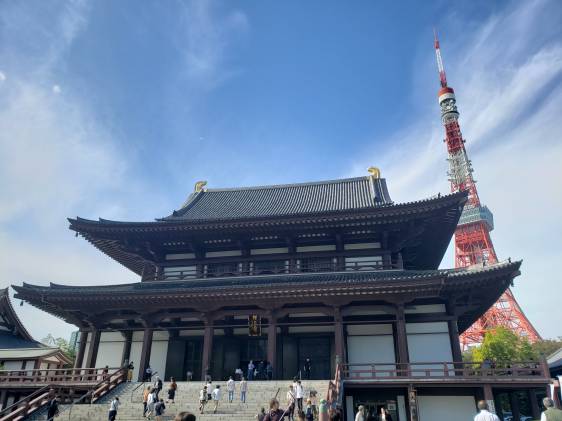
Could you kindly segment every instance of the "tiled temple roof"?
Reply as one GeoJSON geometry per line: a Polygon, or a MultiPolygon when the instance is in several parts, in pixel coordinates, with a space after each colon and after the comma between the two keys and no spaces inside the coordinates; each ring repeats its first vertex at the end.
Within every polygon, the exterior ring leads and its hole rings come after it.
{"type": "Polygon", "coordinates": [[[207,189],[191,194],[182,208],[161,220],[181,220],[190,221],[274,217],[372,208],[392,204],[385,179],[368,176],[336,180],[294,184],[224,189],[207,189]]]}
{"type": "Polygon", "coordinates": [[[0,290],[0,313],[4,329],[0,330],[0,349],[34,348],[44,347],[41,343],[35,341],[22,324],[11,304],[9,294],[9,288],[0,290]]]}

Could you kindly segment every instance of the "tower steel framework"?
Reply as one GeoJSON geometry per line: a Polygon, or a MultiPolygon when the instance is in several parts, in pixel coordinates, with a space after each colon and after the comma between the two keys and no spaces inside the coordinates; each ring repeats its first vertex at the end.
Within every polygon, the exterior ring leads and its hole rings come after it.
{"type": "MultiPolygon", "coordinates": [[[[468,191],[468,200],[464,208],[455,232],[455,267],[464,267],[480,264],[492,264],[498,261],[490,235],[490,231],[494,229],[492,212],[485,206],[481,205],[473,175],[473,169],[465,148],[465,141],[462,136],[458,120],[459,116],[454,90],[448,86],[440,49],[439,41],[436,32],[434,42],[441,87],[438,94],[442,123],[445,129],[445,142],[447,147],[449,168],[448,174],[452,192],[464,190],[468,191]]],[[[490,309],[466,331],[461,336],[461,344],[464,349],[481,342],[486,331],[497,326],[503,326],[532,341],[540,339],[539,334],[526,317],[509,288],[490,309]]]]}

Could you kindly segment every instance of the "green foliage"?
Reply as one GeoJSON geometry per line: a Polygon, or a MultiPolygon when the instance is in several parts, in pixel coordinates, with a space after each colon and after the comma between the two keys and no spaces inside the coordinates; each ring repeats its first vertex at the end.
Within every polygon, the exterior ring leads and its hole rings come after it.
{"type": "Polygon", "coordinates": [[[557,339],[547,339],[538,341],[532,344],[533,349],[537,354],[542,356],[547,357],[562,347],[562,337],[558,337],[557,339]]]}
{"type": "Polygon", "coordinates": [[[50,346],[57,347],[61,349],[64,354],[72,360],[76,359],[75,358],[75,349],[71,348],[69,342],[63,338],[55,338],[50,332],[42,341],[45,345],[50,346]]]}
{"type": "Polygon", "coordinates": [[[485,360],[493,361],[499,366],[513,362],[535,360],[540,356],[527,339],[520,337],[510,330],[503,327],[498,327],[487,332],[481,345],[472,349],[469,357],[475,362],[481,362],[485,360]]]}

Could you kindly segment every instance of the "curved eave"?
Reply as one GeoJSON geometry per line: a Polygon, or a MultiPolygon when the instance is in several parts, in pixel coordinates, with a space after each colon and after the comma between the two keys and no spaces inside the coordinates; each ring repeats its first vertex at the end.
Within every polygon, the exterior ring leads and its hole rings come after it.
{"type": "Polygon", "coordinates": [[[299,275],[276,275],[264,277],[217,278],[198,281],[147,282],[132,284],[78,287],[55,285],[44,287],[25,283],[21,286],[14,286],[18,297],[41,309],[70,322],[77,323],[72,313],[78,309],[95,309],[100,312],[106,309],[137,307],[155,309],[158,305],[176,307],[189,302],[203,307],[221,302],[230,305],[248,305],[260,300],[282,300],[286,302],[310,300],[341,296],[356,300],[373,300],[408,294],[418,297],[440,297],[444,299],[453,296],[467,295],[472,291],[486,295],[479,299],[479,305],[470,307],[459,319],[459,328],[463,330],[484,313],[510,284],[519,273],[520,262],[510,262],[473,270],[406,271],[384,271],[364,273],[330,273],[299,275]]]}
{"type": "Polygon", "coordinates": [[[0,290],[0,313],[13,327],[17,335],[28,341],[32,342],[36,342],[34,338],[29,333],[25,328],[16,313],[11,303],[9,295],[9,286],[7,288],[0,290]]]}
{"type": "Polygon", "coordinates": [[[326,213],[302,214],[281,217],[223,220],[201,221],[182,221],[130,222],[112,221],[101,219],[97,221],[80,218],[73,219],[69,218],[70,229],[75,231],[108,256],[116,260],[140,276],[146,261],[137,255],[124,250],[118,237],[123,235],[142,236],[159,233],[193,235],[213,231],[242,231],[254,229],[271,230],[290,227],[295,228],[312,227],[315,223],[334,226],[351,223],[395,223],[416,218],[440,209],[445,211],[439,224],[440,230],[430,230],[427,243],[434,244],[432,248],[426,247],[421,249],[420,260],[427,260],[429,263],[422,267],[406,264],[407,269],[421,268],[426,269],[437,267],[449,243],[467,198],[467,192],[458,192],[449,195],[408,203],[388,205],[365,209],[350,210],[326,213]]]}

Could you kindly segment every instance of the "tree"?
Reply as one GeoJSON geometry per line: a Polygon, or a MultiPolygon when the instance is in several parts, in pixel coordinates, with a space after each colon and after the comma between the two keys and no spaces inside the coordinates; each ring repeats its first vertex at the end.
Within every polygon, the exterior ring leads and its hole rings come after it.
{"type": "Polygon", "coordinates": [[[60,348],[63,353],[72,360],[76,359],[75,358],[75,351],[70,345],[68,341],[63,338],[59,337],[60,338],[55,338],[50,332],[44,339],[43,337],[42,343],[48,346],[52,346],[60,348]]]}
{"type": "Polygon", "coordinates": [[[500,366],[515,361],[526,361],[538,359],[539,355],[527,339],[519,336],[507,328],[502,327],[498,327],[486,332],[482,345],[473,348],[467,358],[471,358],[471,361],[480,362],[487,360],[493,361],[500,366]]]}
{"type": "Polygon", "coordinates": [[[562,347],[562,337],[558,337],[557,339],[550,339],[540,340],[532,344],[532,348],[538,355],[542,356],[547,357],[562,347]]]}

